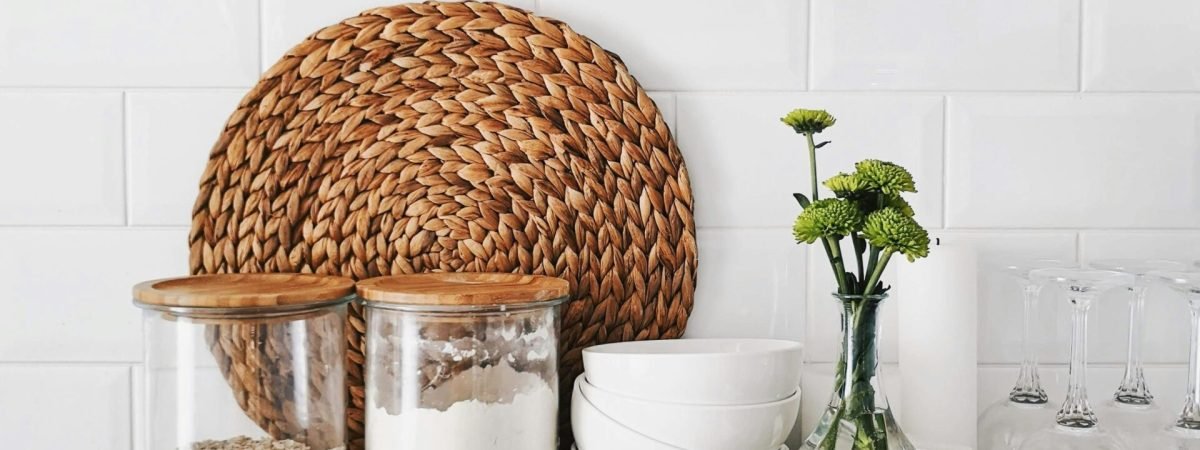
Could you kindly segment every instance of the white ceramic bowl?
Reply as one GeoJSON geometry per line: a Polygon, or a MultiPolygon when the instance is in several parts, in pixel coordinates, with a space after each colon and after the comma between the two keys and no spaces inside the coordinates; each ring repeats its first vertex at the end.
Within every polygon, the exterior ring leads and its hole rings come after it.
{"type": "Polygon", "coordinates": [[[602,390],[588,383],[589,375],[585,374],[586,379],[577,383],[584,399],[597,410],[617,423],[638,433],[669,445],[690,450],[775,449],[783,445],[795,422],[800,406],[800,393],[794,386],[792,395],[782,400],[762,404],[725,406],[711,405],[693,405],[647,401],[602,390]]]}
{"type": "Polygon", "coordinates": [[[583,360],[588,383],[601,389],[640,399],[661,402],[708,405],[740,405],[772,402],[792,396],[800,382],[803,353],[801,344],[793,341],[764,339],[683,339],[679,340],[635,341],[592,346],[583,350],[583,360]]]}
{"type": "Polygon", "coordinates": [[[582,395],[580,386],[584,379],[582,375],[576,379],[571,406],[571,423],[578,450],[677,450],[677,448],[655,440],[630,429],[615,421],[601,412],[582,395]]]}

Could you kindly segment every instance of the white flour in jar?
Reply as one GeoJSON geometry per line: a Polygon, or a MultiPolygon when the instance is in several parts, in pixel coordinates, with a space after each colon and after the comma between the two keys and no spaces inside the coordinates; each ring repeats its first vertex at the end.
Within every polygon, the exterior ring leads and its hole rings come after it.
{"type": "Polygon", "coordinates": [[[554,450],[556,442],[557,406],[558,398],[549,384],[536,374],[518,372],[506,363],[485,368],[474,367],[459,374],[442,385],[421,395],[437,404],[438,398],[455,399],[474,394],[477,398],[452,403],[447,409],[427,408],[407,409],[397,415],[389,414],[386,408],[371,404],[366,413],[366,450],[436,449],[441,450],[554,450]],[[479,380],[487,382],[485,392],[480,392],[479,380]]]}

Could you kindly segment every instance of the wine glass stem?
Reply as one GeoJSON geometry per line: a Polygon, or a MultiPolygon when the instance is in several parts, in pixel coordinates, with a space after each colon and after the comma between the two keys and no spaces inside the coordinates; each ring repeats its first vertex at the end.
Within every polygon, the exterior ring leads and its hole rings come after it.
{"type": "Polygon", "coordinates": [[[1018,403],[1031,404],[1042,404],[1047,402],[1048,398],[1041,386],[1038,371],[1038,360],[1033,344],[1033,329],[1037,321],[1037,308],[1041,286],[1030,283],[1024,286],[1023,293],[1022,352],[1023,357],[1019,375],[1015,385],[1009,395],[1010,401],[1018,403]]]}
{"type": "Polygon", "coordinates": [[[1137,405],[1148,405],[1152,403],[1153,397],[1148,388],[1145,380],[1141,352],[1144,304],[1146,288],[1140,285],[1129,288],[1132,293],[1129,305],[1129,327],[1127,360],[1123,379],[1113,398],[1119,403],[1137,405]]]}
{"type": "Polygon", "coordinates": [[[1192,294],[1188,300],[1191,313],[1191,334],[1187,394],[1183,410],[1176,424],[1180,428],[1195,430],[1200,429],[1200,294],[1192,294]]]}
{"type": "Polygon", "coordinates": [[[1061,426],[1076,428],[1090,428],[1096,425],[1097,419],[1088,401],[1086,388],[1087,318],[1087,313],[1093,298],[1089,295],[1073,292],[1070,299],[1072,307],[1072,340],[1069,370],[1067,396],[1062,407],[1057,415],[1056,421],[1061,426]]]}

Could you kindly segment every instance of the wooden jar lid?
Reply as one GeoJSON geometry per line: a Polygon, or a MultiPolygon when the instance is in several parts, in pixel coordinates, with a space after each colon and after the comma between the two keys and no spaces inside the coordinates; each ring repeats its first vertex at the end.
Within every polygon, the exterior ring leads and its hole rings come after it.
{"type": "Polygon", "coordinates": [[[217,274],[155,280],[137,284],[133,289],[133,296],[136,302],[143,305],[174,307],[227,308],[290,306],[321,303],[346,297],[354,293],[354,283],[350,278],[309,274],[281,273],[255,273],[251,274],[217,274]]]}
{"type": "Polygon", "coordinates": [[[357,285],[358,295],[368,301],[401,305],[434,306],[479,306],[524,304],[550,301],[565,298],[569,291],[569,283],[563,279],[545,276],[504,273],[425,273],[417,274],[379,277],[361,281],[357,285]]]}

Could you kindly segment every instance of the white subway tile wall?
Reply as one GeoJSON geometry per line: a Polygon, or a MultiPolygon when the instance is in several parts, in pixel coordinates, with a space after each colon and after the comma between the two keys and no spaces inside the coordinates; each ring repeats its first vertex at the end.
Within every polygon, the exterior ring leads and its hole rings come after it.
{"type": "Polygon", "coordinates": [[[1083,89],[1089,91],[1195,91],[1200,88],[1200,29],[1194,25],[1200,20],[1200,3],[1187,0],[1146,0],[1134,2],[1122,0],[1083,0],[1082,46],[1083,50],[1083,89]]]}
{"type": "Polygon", "coordinates": [[[742,0],[737,3],[627,0],[539,0],[538,12],[567,22],[577,31],[594,39],[608,50],[620,55],[645,89],[656,90],[770,90],[803,89],[806,82],[807,28],[794,25],[807,22],[808,5],[806,0],[742,0]]]}
{"type": "Polygon", "coordinates": [[[241,0],[129,0],[117,2],[100,2],[89,0],[41,0],[37,1],[7,1],[0,3],[0,30],[5,38],[0,41],[0,87],[70,86],[75,87],[208,87],[219,86],[250,87],[257,77],[259,57],[259,19],[257,2],[241,0]]]}
{"type": "Polygon", "coordinates": [[[130,173],[128,178],[130,225],[190,225],[193,205],[198,191],[199,179],[208,160],[209,152],[244,93],[240,91],[205,90],[201,91],[134,91],[126,94],[126,106],[128,134],[127,145],[130,173]]]}
{"type": "Polygon", "coordinates": [[[811,27],[813,87],[817,89],[850,90],[988,90],[1073,91],[1078,86],[1079,0],[1012,0],[999,2],[944,0],[879,0],[869,1],[813,0],[811,27]]]}
{"type": "MultiPolygon", "coordinates": [[[[851,170],[853,161],[870,157],[896,161],[914,171],[920,192],[913,201],[920,220],[944,240],[976,246],[981,252],[979,405],[989,405],[1010,389],[1019,359],[1019,291],[989,268],[1014,258],[1039,257],[1086,261],[1115,257],[1200,258],[1200,7],[1188,0],[1018,0],[1003,2],[936,0],[691,0],[520,0],[513,4],[566,21],[624,59],[662,110],[688,162],[695,194],[702,267],[690,336],[759,336],[803,340],[815,374],[832,366],[839,332],[828,267],[820,251],[793,245],[789,227],[798,209],[789,194],[809,189],[803,141],[777,120],[793,107],[829,108],[840,121],[820,137],[833,142],[818,155],[823,174],[851,170]]],[[[51,0],[0,3],[0,132],[5,163],[0,165],[0,377],[0,433],[14,449],[147,448],[137,372],[142,356],[140,313],[129,303],[129,287],[134,281],[186,273],[187,226],[200,171],[224,122],[260,71],[315,29],[388,1],[204,0],[102,2],[51,0]]],[[[1150,291],[1146,354],[1152,388],[1171,409],[1183,392],[1186,332],[1181,302],[1167,290],[1150,291]]],[[[1118,293],[1102,298],[1093,314],[1090,384],[1098,399],[1114,388],[1124,356],[1125,298],[1118,293]]],[[[1067,329],[1062,299],[1049,293],[1042,302],[1039,350],[1052,396],[1062,395],[1067,329]]],[[[896,375],[895,304],[904,298],[898,285],[884,321],[883,359],[896,375]]],[[[805,424],[820,410],[829,383],[816,374],[806,379],[805,424]]]]}
{"type": "Polygon", "coordinates": [[[133,396],[130,366],[109,364],[0,364],[0,434],[4,439],[4,448],[16,449],[45,450],[71,449],[128,450],[133,446],[131,429],[133,396]]]}
{"type": "Polygon", "coordinates": [[[0,92],[0,136],[4,136],[3,153],[7,159],[0,167],[0,191],[5,192],[0,198],[0,225],[121,225],[125,223],[124,175],[122,136],[122,94],[118,92],[0,92]]]}

